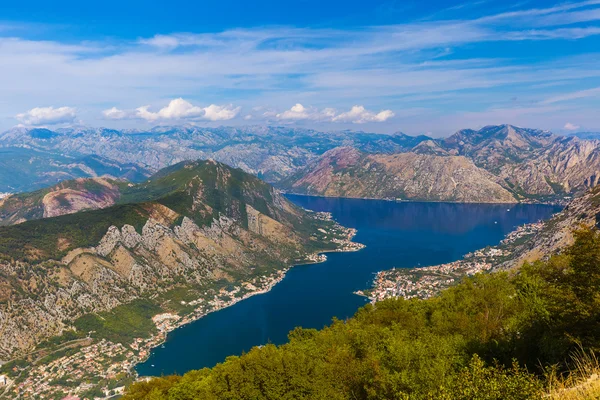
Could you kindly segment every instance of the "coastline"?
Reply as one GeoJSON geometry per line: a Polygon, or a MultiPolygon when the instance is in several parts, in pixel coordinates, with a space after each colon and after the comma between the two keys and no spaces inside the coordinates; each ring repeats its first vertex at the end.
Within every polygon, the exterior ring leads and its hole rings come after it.
{"type": "MultiPolygon", "coordinates": [[[[326,253],[347,252],[355,252],[361,250],[367,246],[360,243],[352,242],[352,238],[357,234],[356,229],[350,228],[343,228],[353,232],[348,237],[345,244],[351,246],[346,248],[340,247],[335,249],[323,250],[307,255],[306,261],[297,263],[280,270],[275,273],[277,277],[269,282],[266,287],[245,293],[242,297],[233,297],[231,301],[223,303],[218,306],[195,317],[189,317],[200,309],[196,309],[186,317],[178,317],[179,321],[173,325],[168,325],[161,329],[159,327],[159,333],[150,339],[159,338],[161,339],[150,346],[144,346],[147,353],[144,357],[136,360],[131,367],[132,373],[136,378],[136,381],[147,380],[153,376],[140,376],[135,369],[136,366],[147,361],[150,358],[152,350],[166,343],[169,333],[177,329],[194,322],[210,314],[232,306],[242,301],[254,296],[268,293],[279,283],[286,277],[288,271],[296,266],[319,264],[327,261],[326,253]]],[[[159,314],[164,315],[169,313],[159,314]]]]}
{"type": "Polygon", "coordinates": [[[4,387],[4,395],[10,394],[10,398],[20,398],[33,395],[51,398],[59,393],[78,397],[97,385],[90,383],[101,379],[104,383],[102,389],[106,398],[123,393],[125,387],[134,382],[148,379],[152,376],[140,376],[135,369],[139,364],[147,361],[156,347],[164,345],[168,339],[169,333],[183,326],[196,321],[213,312],[221,310],[254,296],[267,293],[285,278],[289,270],[296,266],[321,263],[327,261],[325,253],[357,251],[366,246],[352,241],[358,230],[342,226],[333,220],[331,213],[310,211],[315,219],[334,221],[333,225],[322,231],[329,238],[326,243],[335,244],[335,248],[318,250],[306,253],[295,260],[287,260],[291,265],[285,265],[267,275],[256,276],[235,282],[228,286],[219,286],[207,289],[203,296],[188,302],[172,298],[184,308],[174,307],[163,308],[162,312],[151,317],[154,328],[144,337],[138,337],[126,342],[114,342],[106,338],[96,338],[92,343],[62,351],[52,358],[38,364],[31,364],[25,369],[13,369],[14,373],[20,371],[10,385],[4,387]],[[61,371],[60,376],[56,376],[56,371],[61,371]]]}
{"type": "Polygon", "coordinates": [[[487,202],[469,202],[463,201],[441,200],[413,199],[391,198],[367,197],[329,196],[325,195],[281,191],[284,195],[301,196],[329,199],[344,199],[367,200],[374,200],[403,203],[433,203],[462,204],[475,205],[479,204],[490,205],[508,205],[529,204],[552,205],[558,205],[563,206],[569,200],[561,199],[554,201],[520,200],[522,201],[516,200],[509,202],[497,202],[493,201],[487,202]]]}
{"type": "Polygon", "coordinates": [[[479,249],[469,253],[457,260],[452,262],[430,266],[384,270],[378,272],[375,277],[371,288],[357,291],[353,294],[366,297],[373,304],[386,299],[401,297],[405,299],[417,298],[422,299],[427,299],[435,296],[445,289],[457,284],[464,278],[480,273],[484,273],[502,269],[507,269],[516,261],[515,246],[518,242],[532,237],[544,228],[546,222],[540,221],[519,226],[505,235],[498,244],[479,249]]]}

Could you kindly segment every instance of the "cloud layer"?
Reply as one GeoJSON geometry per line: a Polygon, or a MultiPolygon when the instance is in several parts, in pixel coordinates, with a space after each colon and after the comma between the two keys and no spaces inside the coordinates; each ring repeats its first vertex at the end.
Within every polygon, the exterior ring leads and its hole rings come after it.
{"type": "MultiPolygon", "coordinates": [[[[297,121],[305,120],[323,122],[339,122],[359,124],[370,122],[384,122],[396,115],[390,110],[384,110],[377,113],[366,110],[364,106],[355,105],[349,111],[339,113],[335,108],[326,108],[321,110],[310,107],[304,107],[302,104],[298,103],[284,112],[275,114],[276,119],[280,120],[297,121]]],[[[272,112],[267,112],[262,115],[268,118],[272,116],[272,112]]]]}
{"type": "Polygon", "coordinates": [[[74,121],[76,117],[76,111],[73,107],[65,107],[56,108],[52,107],[37,107],[23,113],[17,114],[15,117],[18,121],[26,125],[38,126],[43,125],[52,125],[64,123],[69,123],[74,121]]]}
{"type": "Polygon", "coordinates": [[[225,121],[230,120],[236,117],[240,111],[242,107],[233,107],[232,105],[220,106],[213,104],[204,108],[192,105],[191,103],[181,98],[178,98],[170,101],[168,105],[155,112],[150,111],[151,105],[142,106],[130,111],[122,110],[115,107],[103,111],[102,113],[106,119],[118,120],[131,119],[142,119],[150,122],[169,121],[192,121],[197,120],[220,121],[225,121]]]}

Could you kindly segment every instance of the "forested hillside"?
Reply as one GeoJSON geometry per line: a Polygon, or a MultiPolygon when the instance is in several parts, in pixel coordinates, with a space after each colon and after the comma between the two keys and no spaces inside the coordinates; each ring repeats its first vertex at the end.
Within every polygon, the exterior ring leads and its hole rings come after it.
{"type": "Polygon", "coordinates": [[[289,343],[278,347],[270,345],[254,349],[240,357],[231,357],[214,368],[190,372],[182,376],[167,376],[135,384],[129,388],[124,399],[398,399],[471,399],[596,398],[600,393],[597,375],[592,375],[597,364],[591,354],[600,343],[600,233],[597,229],[577,231],[575,244],[547,260],[524,265],[519,271],[477,275],[429,300],[392,299],[363,307],[348,321],[336,321],[321,331],[297,328],[289,334],[289,343]]]}

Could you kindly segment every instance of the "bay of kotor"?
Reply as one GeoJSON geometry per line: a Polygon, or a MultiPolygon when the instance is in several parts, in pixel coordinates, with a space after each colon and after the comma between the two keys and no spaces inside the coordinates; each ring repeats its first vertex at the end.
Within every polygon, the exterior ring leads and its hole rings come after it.
{"type": "Polygon", "coordinates": [[[353,291],[370,288],[375,272],[392,268],[408,268],[446,263],[457,260],[467,253],[500,242],[505,235],[520,225],[546,219],[561,208],[547,205],[532,205],[429,203],[313,197],[290,195],[290,199],[300,206],[316,211],[328,211],[340,224],[359,230],[353,241],[365,244],[366,248],[358,252],[328,253],[324,263],[297,266],[289,270],[285,278],[268,293],[255,296],[213,313],[171,332],[163,346],[154,349],[148,360],[137,367],[137,371],[141,376],[180,373],[193,369],[213,366],[231,355],[239,355],[255,346],[271,343],[280,344],[285,342],[289,331],[298,326],[306,328],[321,328],[331,322],[332,318],[344,319],[353,315],[366,301],[365,297],[356,296],[353,291]]]}

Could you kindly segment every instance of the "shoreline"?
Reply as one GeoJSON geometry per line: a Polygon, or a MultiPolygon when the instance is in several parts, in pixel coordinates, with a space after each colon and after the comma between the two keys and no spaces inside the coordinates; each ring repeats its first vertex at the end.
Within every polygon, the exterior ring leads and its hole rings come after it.
{"type": "Polygon", "coordinates": [[[319,229],[325,236],[326,241],[314,237],[315,242],[305,243],[304,248],[314,246],[296,257],[283,262],[272,270],[261,275],[251,275],[223,285],[218,285],[199,291],[192,297],[184,297],[187,301],[175,297],[170,300],[160,300],[161,312],[150,317],[152,329],[140,333],[141,337],[135,337],[123,342],[117,342],[105,337],[94,338],[92,343],[76,347],[42,363],[12,370],[17,374],[11,384],[2,388],[5,392],[10,390],[11,398],[18,398],[43,395],[52,397],[58,393],[73,396],[79,396],[97,385],[92,379],[101,379],[104,383],[101,387],[107,399],[116,394],[122,394],[126,387],[133,382],[151,379],[153,375],[140,375],[136,369],[141,364],[148,361],[153,351],[167,342],[169,333],[188,324],[197,321],[211,313],[234,305],[241,301],[257,295],[266,294],[285,278],[290,269],[297,266],[322,263],[328,260],[325,253],[358,251],[367,246],[351,241],[357,234],[357,229],[345,227],[333,220],[331,213],[310,211],[315,219],[334,222],[326,229],[319,229]],[[318,248],[325,244],[334,247],[328,249],[318,248]],[[72,383],[62,384],[63,377],[72,383]],[[175,302],[167,306],[170,301],[175,302]]]}
{"type": "Polygon", "coordinates": [[[320,264],[327,261],[326,253],[356,252],[364,249],[366,245],[351,241],[357,234],[357,229],[343,227],[348,233],[347,239],[337,244],[341,246],[335,249],[327,249],[318,251],[307,255],[306,261],[291,265],[279,270],[274,274],[278,277],[268,283],[266,287],[246,293],[241,297],[233,297],[230,301],[208,311],[193,318],[185,319],[199,310],[197,308],[185,317],[178,317],[179,320],[175,325],[166,327],[163,331],[159,329],[159,333],[156,337],[162,336],[160,341],[153,345],[145,349],[149,353],[131,364],[130,370],[136,381],[148,380],[154,376],[139,375],[135,369],[135,367],[148,361],[151,356],[151,351],[156,348],[166,343],[169,333],[186,325],[193,323],[210,314],[232,306],[242,301],[254,296],[268,293],[287,276],[287,272],[291,269],[298,266],[320,264]],[[343,248],[342,244],[348,246],[343,248]]]}
{"type": "Polygon", "coordinates": [[[289,192],[282,191],[283,195],[302,196],[329,199],[341,199],[364,200],[374,200],[401,203],[424,203],[455,204],[478,205],[478,204],[485,205],[518,205],[525,204],[529,205],[531,204],[555,206],[564,206],[570,199],[566,200],[562,199],[559,201],[537,201],[533,200],[529,201],[520,201],[516,200],[513,202],[467,202],[463,201],[441,200],[411,199],[377,198],[379,197],[357,197],[335,196],[289,192]]]}

